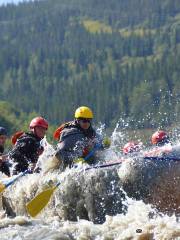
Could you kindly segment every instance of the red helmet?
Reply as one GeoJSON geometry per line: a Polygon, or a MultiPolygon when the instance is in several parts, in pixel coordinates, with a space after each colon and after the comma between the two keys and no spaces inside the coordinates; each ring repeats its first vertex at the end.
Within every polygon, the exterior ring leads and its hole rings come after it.
{"type": "Polygon", "coordinates": [[[141,147],[141,145],[143,144],[132,141],[129,141],[131,142],[126,143],[123,148],[123,153],[126,154],[134,152],[136,152],[140,151],[141,147]]]}
{"type": "Polygon", "coordinates": [[[48,129],[48,123],[44,118],[40,117],[35,117],[37,118],[32,119],[29,126],[30,128],[31,129],[38,126],[41,127],[48,129]]]}
{"type": "Polygon", "coordinates": [[[156,131],[152,136],[151,140],[152,144],[156,145],[157,144],[163,142],[164,144],[167,140],[168,141],[169,138],[166,132],[162,130],[158,130],[160,131],[156,131]]]}

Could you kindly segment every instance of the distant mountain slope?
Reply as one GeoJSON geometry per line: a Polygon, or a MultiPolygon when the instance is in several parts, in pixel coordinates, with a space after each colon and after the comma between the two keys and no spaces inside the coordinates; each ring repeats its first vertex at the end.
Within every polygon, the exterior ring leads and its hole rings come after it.
{"type": "Polygon", "coordinates": [[[179,120],[180,98],[179,94],[180,86],[179,76],[180,70],[180,2],[176,0],[106,0],[102,1],[72,0],[67,1],[63,0],[46,0],[28,3],[23,3],[18,6],[10,5],[6,7],[0,7],[0,45],[4,47],[0,49],[0,99],[12,102],[20,109],[28,113],[34,111],[41,113],[55,124],[71,119],[75,108],[80,105],[88,105],[94,109],[96,121],[106,122],[107,126],[111,126],[117,122],[120,117],[127,118],[132,127],[156,127],[169,125],[179,120]]]}

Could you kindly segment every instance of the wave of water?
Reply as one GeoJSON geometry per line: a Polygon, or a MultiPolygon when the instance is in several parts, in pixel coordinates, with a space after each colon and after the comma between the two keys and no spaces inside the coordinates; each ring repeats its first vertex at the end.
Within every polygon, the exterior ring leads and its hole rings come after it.
{"type": "MultiPolygon", "coordinates": [[[[46,239],[83,240],[90,239],[94,240],[147,239],[180,239],[180,226],[178,214],[167,215],[162,211],[158,211],[153,205],[143,201],[129,198],[122,188],[122,183],[119,177],[120,172],[124,173],[128,172],[129,162],[125,162],[122,166],[104,169],[93,169],[89,171],[84,171],[80,169],[67,170],[61,174],[58,170],[46,172],[57,164],[52,161],[51,156],[54,150],[51,145],[46,145],[46,152],[41,156],[40,163],[46,173],[29,175],[22,178],[15,184],[4,192],[1,203],[0,220],[0,239],[5,240],[37,239],[42,240],[46,239]],[[53,196],[49,204],[40,215],[33,219],[28,216],[24,205],[33,198],[38,193],[57,182],[61,180],[61,184],[53,196]],[[7,208],[4,211],[3,207],[7,208]]],[[[112,136],[112,146],[104,155],[106,162],[111,161],[117,161],[121,155],[119,148],[124,142],[123,134],[116,129],[112,136]]],[[[156,201],[163,200],[157,198],[156,201]]],[[[169,192],[166,192],[167,197],[169,192]]]]}

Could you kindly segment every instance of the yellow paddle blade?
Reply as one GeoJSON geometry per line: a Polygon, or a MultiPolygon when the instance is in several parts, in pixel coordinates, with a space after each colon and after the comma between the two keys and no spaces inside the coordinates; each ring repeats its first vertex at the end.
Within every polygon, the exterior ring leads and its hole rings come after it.
{"type": "Polygon", "coordinates": [[[31,217],[36,217],[36,215],[38,215],[44,208],[48,203],[54,191],[57,187],[56,185],[55,187],[49,188],[40,193],[36,196],[31,201],[27,203],[26,207],[27,211],[31,217]]]}
{"type": "Polygon", "coordinates": [[[4,185],[4,184],[0,182],[0,193],[3,192],[6,187],[6,185],[4,185]]]}

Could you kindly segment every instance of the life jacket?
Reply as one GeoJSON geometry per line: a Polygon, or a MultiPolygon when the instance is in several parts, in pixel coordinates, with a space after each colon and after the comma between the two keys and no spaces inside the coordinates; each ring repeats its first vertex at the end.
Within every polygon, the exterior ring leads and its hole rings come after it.
{"type": "Polygon", "coordinates": [[[14,146],[16,143],[18,138],[19,138],[25,133],[23,131],[19,131],[15,133],[11,138],[11,142],[14,146]]]}
{"type": "MultiPolygon", "coordinates": [[[[11,138],[11,142],[14,146],[16,144],[17,140],[23,136],[24,133],[25,135],[25,132],[23,131],[19,131],[15,133],[11,138]]],[[[41,155],[42,154],[44,150],[43,146],[40,146],[40,147],[37,152],[38,155],[41,155]]]]}
{"type": "MultiPolygon", "coordinates": [[[[60,140],[60,138],[62,131],[66,128],[77,127],[78,129],[78,127],[74,121],[69,121],[71,122],[67,122],[62,124],[55,130],[53,134],[53,138],[58,141],[60,140]]],[[[89,153],[92,150],[88,147],[84,147],[83,152],[83,156],[81,157],[86,157],[89,153]]],[[[93,133],[91,138],[93,139],[95,137],[95,133],[93,129],[93,133]]]]}
{"type": "MultiPolygon", "coordinates": [[[[26,136],[27,133],[28,135],[28,133],[21,131],[19,131],[15,133],[11,138],[11,142],[14,146],[16,144],[17,140],[22,138],[26,136]]],[[[39,146],[39,149],[38,147],[37,152],[38,156],[40,156],[44,151],[44,147],[43,146],[39,146]]]]}
{"type": "Polygon", "coordinates": [[[61,134],[64,128],[76,126],[74,122],[72,121],[68,122],[62,124],[55,130],[53,134],[53,138],[58,141],[59,141],[61,134]]]}

